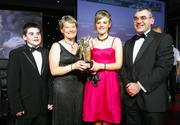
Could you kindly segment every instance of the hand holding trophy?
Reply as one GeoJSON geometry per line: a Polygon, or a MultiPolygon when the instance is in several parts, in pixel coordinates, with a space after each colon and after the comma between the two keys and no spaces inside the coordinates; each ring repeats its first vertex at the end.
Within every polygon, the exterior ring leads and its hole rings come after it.
{"type": "Polygon", "coordinates": [[[78,48],[79,54],[80,59],[84,60],[86,63],[87,69],[88,69],[92,68],[92,64],[93,66],[91,59],[91,51],[90,44],[88,43],[92,42],[93,38],[89,36],[87,37],[85,37],[80,39],[78,48]]]}
{"type": "MultiPolygon", "coordinates": [[[[82,38],[81,38],[79,42],[79,46],[78,50],[79,48],[79,53],[80,59],[84,60],[86,63],[86,65],[87,69],[91,69],[93,65],[93,62],[91,60],[91,51],[90,42],[94,41],[93,40],[93,38],[89,36],[88,37],[82,38]]],[[[86,70],[88,71],[86,72],[88,75],[87,79],[92,81],[94,82],[92,82],[95,87],[97,87],[97,84],[99,80],[100,80],[98,75],[97,73],[93,74],[92,74],[90,70],[86,70]]]]}

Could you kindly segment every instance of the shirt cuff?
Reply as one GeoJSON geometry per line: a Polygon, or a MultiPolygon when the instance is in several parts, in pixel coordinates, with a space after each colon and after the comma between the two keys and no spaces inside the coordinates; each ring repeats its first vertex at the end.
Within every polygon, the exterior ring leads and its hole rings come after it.
{"type": "Polygon", "coordinates": [[[140,83],[138,80],[137,83],[144,92],[146,93],[147,91],[140,83]]]}

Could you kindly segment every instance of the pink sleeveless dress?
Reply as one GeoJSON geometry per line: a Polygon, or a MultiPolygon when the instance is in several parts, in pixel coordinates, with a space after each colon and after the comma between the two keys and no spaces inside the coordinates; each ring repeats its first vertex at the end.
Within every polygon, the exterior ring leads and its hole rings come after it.
{"type": "MultiPolygon", "coordinates": [[[[85,85],[84,96],[83,115],[83,120],[86,122],[94,122],[100,120],[116,124],[119,124],[121,121],[121,106],[120,99],[121,101],[120,92],[120,82],[119,80],[117,71],[113,70],[102,70],[98,71],[98,74],[100,81],[98,81],[98,85],[96,86],[93,85],[92,81],[87,81],[85,85]]],[[[96,62],[100,63],[104,63],[106,64],[115,62],[115,51],[112,47],[110,48],[101,49],[97,48],[93,48],[91,52],[92,59],[96,62]]],[[[112,44],[113,46],[113,41],[112,44]]]]}

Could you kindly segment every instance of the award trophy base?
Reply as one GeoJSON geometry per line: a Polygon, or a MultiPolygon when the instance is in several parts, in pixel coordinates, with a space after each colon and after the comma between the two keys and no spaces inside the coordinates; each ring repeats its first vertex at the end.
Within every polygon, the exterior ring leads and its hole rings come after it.
{"type": "Polygon", "coordinates": [[[93,66],[93,62],[91,61],[86,61],[86,63],[87,69],[91,69],[93,66]]]}

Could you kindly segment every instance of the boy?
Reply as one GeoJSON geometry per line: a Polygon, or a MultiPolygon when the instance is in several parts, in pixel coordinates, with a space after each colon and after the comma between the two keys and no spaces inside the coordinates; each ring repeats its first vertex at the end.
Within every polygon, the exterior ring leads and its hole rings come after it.
{"type": "Polygon", "coordinates": [[[26,43],[27,44],[23,46],[18,48],[11,51],[9,56],[8,75],[8,96],[10,105],[11,113],[16,116],[16,125],[46,125],[48,121],[47,119],[47,115],[48,109],[52,108],[48,103],[49,87],[48,82],[50,83],[49,81],[50,75],[48,63],[48,51],[40,46],[41,42],[42,42],[41,29],[37,24],[33,23],[28,23],[24,25],[23,30],[23,39],[24,39],[26,43]]]}

